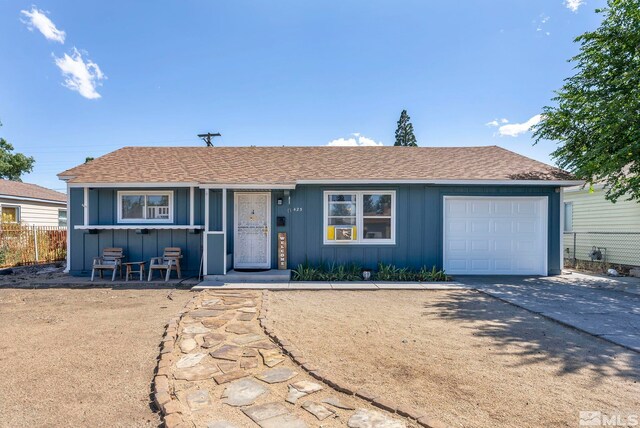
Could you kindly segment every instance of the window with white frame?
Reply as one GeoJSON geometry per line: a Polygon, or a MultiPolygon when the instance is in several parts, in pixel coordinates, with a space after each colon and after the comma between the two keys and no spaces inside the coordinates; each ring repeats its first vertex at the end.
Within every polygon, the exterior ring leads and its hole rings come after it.
{"type": "Polygon", "coordinates": [[[324,196],[324,244],[346,244],[350,243],[365,244],[395,244],[395,191],[325,191],[324,196]]]}
{"type": "Polygon", "coordinates": [[[67,210],[65,209],[59,209],[58,212],[58,226],[61,227],[67,227],[67,210]]]}
{"type": "Polygon", "coordinates": [[[572,232],[573,230],[573,203],[571,202],[565,202],[564,205],[564,232],[572,232]]]}
{"type": "Polygon", "coordinates": [[[20,218],[20,207],[12,205],[1,205],[1,219],[2,223],[20,223],[21,219],[20,218]]]}
{"type": "Polygon", "coordinates": [[[173,222],[173,192],[169,191],[120,191],[118,194],[118,223],[132,223],[136,222],[149,223],[169,223],[173,222]]]}

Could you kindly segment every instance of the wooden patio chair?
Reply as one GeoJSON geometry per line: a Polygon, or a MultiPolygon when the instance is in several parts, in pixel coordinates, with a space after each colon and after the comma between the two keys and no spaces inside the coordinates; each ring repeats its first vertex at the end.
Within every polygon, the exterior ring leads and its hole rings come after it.
{"type": "Polygon", "coordinates": [[[122,248],[105,248],[103,251],[102,256],[98,257],[94,257],[92,266],[91,281],[94,282],[95,272],[98,271],[101,279],[103,277],[103,270],[113,270],[111,281],[115,281],[116,272],[120,270],[120,276],[122,279],[122,260],[124,256],[122,248]]]}
{"type": "Polygon", "coordinates": [[[165,282],[169,280],[172,269],[177,272],[178,279],[181,279],[180,259],[182,259],[181,248],[175,247],[168,247],[164,249],[163,257],[155,257],[150,260],[148,281],[152,281],[153,271],[155,270],[166,271],[165,282]]]}

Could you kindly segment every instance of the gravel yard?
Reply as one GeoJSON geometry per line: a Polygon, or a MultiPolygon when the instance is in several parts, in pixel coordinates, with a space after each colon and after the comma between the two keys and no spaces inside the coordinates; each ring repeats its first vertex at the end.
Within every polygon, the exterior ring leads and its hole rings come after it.
{"type": "Polygon", "coordinates": [[[271,311],[268,318],[274,321],[276,331],[297,346],[310,361],[350,383],[386,395],[398,404],[412,405],[424,409],[447,424],[460,427],[503,427],[578,426],[580,410],[597,410],[607,413],[640,411],[640,355],[558,324],[475,291],[278,291],[271,293],[271,311]]]}
{"type": "Polygon", "coordinates": [[[150,406],[149,393],[164,324],[182,308],[191,295],[188,291],[154,289],[113,289],[109,288],[75,289],[64,288],[32,290],[28,289],[0,288],[0,427],[72,426],[113,427],[129,427],[158,426],[160,419],[150,406]]]}

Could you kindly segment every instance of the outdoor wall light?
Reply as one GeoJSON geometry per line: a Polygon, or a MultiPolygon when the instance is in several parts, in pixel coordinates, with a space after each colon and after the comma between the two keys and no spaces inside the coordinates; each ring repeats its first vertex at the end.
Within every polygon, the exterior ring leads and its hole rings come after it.
{"type": "Polygon", "coordinates": [[[277,198],[277,205],[283,205],[283,198],[277,198]]]}

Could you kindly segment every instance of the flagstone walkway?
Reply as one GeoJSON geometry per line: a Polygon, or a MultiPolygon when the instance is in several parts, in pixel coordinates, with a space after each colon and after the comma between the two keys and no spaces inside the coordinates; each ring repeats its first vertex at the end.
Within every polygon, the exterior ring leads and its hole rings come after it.
{"type": "MultiPolygon", "coordinates": [[[[187,427],[230,428],[234,427],[291,428],[320,426],[325,427],[376,428],[406,428],[419,426],[416,422],[374,407],[370,402],[351,394],[339,392],[326,384],[315,379],[281,350],[264,332],[258,318],[264,318],[260,312],[263,292],[236,290],[210,290],[199,293],[187,306],[181,317],[172,321],[168,326],[154,383],[155,401],[162,410],[167,427],[187,427]]],[[[296,361],[305,362],[299,354],[296,361]]]]}

